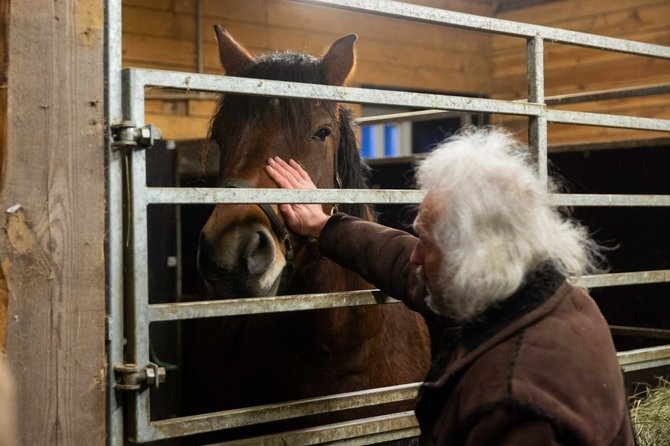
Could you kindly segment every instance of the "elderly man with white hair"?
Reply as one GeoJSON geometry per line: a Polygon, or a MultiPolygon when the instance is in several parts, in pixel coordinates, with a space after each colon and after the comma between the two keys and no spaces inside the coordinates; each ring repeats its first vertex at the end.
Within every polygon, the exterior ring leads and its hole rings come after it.
{"type": "MultiPolygon", "coordinates": [[[[413,226],[418,236],[341,214],[326,215],[320,205],[293,204],[280,206],[288,227],[298,234],[317,238],[321,254],[359,273],[371,283],[424,316],[431,333],[432,366],[420,390],[416,411],[421,430],[420,445],[634,445],[622,375],[607,323],[586,290],[573,285],[575,277],[597,270],[601,254],[582,226],[560,215],[549,203],[547,186],[538,178],[528,153],[508,133],[496,128],[468,129],[442,143],[418,165],[418,186],[427,191],[413,226]]],[[[283,188],[315,188],[298,161],[268,160],[267,173],[283,188]]]]}

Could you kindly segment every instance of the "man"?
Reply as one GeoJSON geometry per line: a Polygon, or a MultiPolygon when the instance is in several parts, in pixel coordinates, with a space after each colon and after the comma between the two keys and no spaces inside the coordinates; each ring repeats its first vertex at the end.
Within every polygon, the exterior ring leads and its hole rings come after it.
{"type": "MultiPolygon", "coordinates": [[[[504,131],[493,129],[469,129],[440,145],[417,167],[418,186],[427,191],[413,226],[419,237],[340,214],[328,217],[319,205],[281,205],[287,226],[297,233],[318,239],[320,250],[326,256],[358,272],[370,282],[424,316],[431,331],[433,364],[421,389],[416,410],[421,429],[421,445],[634,445],[622,376],[606,321],[585,290],[572,285],[570,280],[597,269],[598,248],[579,224],[565,219],[549,205],[547,187],[537,178],[526,150],[516,149],[517,142],[504,131]]],[[[267,173],[283,188],[315,188],[309,177],[297,162],[275,158],[268,160],[267,173]]]]}

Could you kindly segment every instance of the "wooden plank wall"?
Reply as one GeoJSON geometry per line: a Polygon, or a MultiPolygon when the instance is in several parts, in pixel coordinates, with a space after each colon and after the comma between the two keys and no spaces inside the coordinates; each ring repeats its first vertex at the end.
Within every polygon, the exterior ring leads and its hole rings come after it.
{"type": "MultiPolygon", "coordinates": [[[[7,116],[7,86],[8,52],[7,43],[9,19],[9,0],[0,0],[0,185],[2,177],[4,179],[4,171],[7,147],[6,142],[7,116]]],[[[6,342],[6,331],[8,314],[7,310],[8,302],[8,294],[6,282],[1,267],[0,270],[0,355],[4,354],[6,342]]]]}
{"type": "MultiPolygon", "coordinates": [[[[670,0],[564,0],[504,13],[500,18],[661,45],[670,46],[670,0]]],[[[665,83],[670,85],[670,61],[547,43],[545,47],[545,74],[546,96],[558,95],[665,83]]],[[[493,40],[493,74],[491,95],[496,98],[513,99],[526,98],[525,44],[522,40],[496,36],[493,40]]],[[[592,102],[558,107],[563,109],[655,118],[670,119],[670,95],[661,95],[592,102]]],[[[670,137],[668,133],[616,130],[603,128],[568,125],[549,125],[549,144],[572,144],[590,141],[602,141],[670,137]]],[[[516,129],[520,135],[525,135],[526,120],[499,117],[497,121],[516,129]]]]}
{"type": "MultiPolygon", "coordinates": [[[[353,32],[359,34],[357,70],[351,85],[381,86],[426,91],[452,92],[477,95],[490,91],[490,60],[491,36],[482,34],[355,13],[288,0],[202,0],[204,56],[204,73],[221,73],[212,25],[218,23],[225,27],[255,55],[274,49],[293,49],[320,55],[338,37],[353,32]]],[[[125,0],[123,4],[123,50],[124,66],[147,67],[184,71],[196,71],[196,0],[125,0]]],[[[211,101],[185,101],[150,101],[147,105],[147,121],[158,125],[168,138],[181,139],[204,137],[213,106],[211,101]]],[[[462,0],[416,0],[412,3],[451,9],[482,15],[491,15],[494,7],[492,0],[477,2],[462,0]]]]}
{"type": "MultiPolygon", "coordinates": [[[[7,357],[17,383],[19,445],[103,445],[105,440],[105,353],[104,198],[104,62],[103,57],[104,3],[94,0],[64,0],[56,2],[27,0],[10,3],[8,39],[7,133],[2,152],[5,168],[0,181],[0,205],[3,229],[0,233],[0,262],[8,295],[7,357]]],[[[9,1],[3,1],[3,8],[9,7],[9,1]]]]}

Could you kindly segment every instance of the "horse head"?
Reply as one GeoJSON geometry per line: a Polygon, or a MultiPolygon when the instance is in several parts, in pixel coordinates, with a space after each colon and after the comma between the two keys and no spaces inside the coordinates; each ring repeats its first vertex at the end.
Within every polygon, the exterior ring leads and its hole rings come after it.
{"type": "MultiPolygon", "coordinates": [[[[277,155],[285,159],[293,158],[303,165],[319,188],[348,187],[353,189],[365,186],[350,113],[333,102],[226,94],[221,96],[217,110],[211,121],[210,138],[220,149],[218,187],[276,188],[275,184],[266,173],[264,168],[267,158],[277,155]]],[[[297,243],[286,231],[276,205],[240,205],[218,204],[201,231],[198,250],[198,268],[208,287],[218,298],[277,295],[288,288],[295,262],[305,261],[305,243],[297,243]]],[[[340,86],[344,84],[355,64],[354,44],[357,38],[353,33],[334,42],[321,58],[297,52],[273,52],[255,58],[221,27],[215,26],[221,61],[227,75],[244,77],[340,86]]],[[[343,210],[359,216],[364,212],[360,205],[343,210]]],[[[330,211],[331,205],[324,205],[324,210],[330,211]]]]}

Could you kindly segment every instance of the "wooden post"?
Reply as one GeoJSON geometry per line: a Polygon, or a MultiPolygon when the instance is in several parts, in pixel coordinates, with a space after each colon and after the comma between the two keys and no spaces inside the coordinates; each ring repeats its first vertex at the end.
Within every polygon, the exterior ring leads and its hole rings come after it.
{"type": "Polygon", "coordinates": [[[0,185],[0,261],[8,292],[7,359],[15,378],[18,408],[19,444],[80,445],[105,444],[105,346],[104,191],[104,2],[92,0],[25,0],[11,3],[9,14],[8,41],[7,137],[2,156],[5,166],[0,185]]]}

